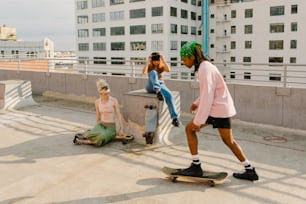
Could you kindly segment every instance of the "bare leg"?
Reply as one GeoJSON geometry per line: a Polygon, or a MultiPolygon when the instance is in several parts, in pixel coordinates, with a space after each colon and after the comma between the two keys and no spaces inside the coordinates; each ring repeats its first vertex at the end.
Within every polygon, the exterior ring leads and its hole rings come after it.
{"type": "Polygon", "coordinates": [[[232,129],[220,128],[218,128],[219,132],[220,135],[223,141],[229,148],[238,159],[241,163],[242,162],[246,161],[246,157],[243,152],[240,146],[235,140],[232,134],[232,129]]]}
{"type": "Polygon", "coordinates": [[[197,155],[198,153],[198,139],[196,133],[192,128],[192,121],[186,126],[185,130],[186,134],[189,147],[189,148],[191,155],[197,155]]]}

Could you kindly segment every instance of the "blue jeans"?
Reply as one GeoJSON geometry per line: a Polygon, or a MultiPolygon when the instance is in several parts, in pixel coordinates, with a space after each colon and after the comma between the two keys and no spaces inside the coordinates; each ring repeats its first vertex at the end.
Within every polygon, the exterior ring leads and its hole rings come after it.
{"type": "Polygon", "coordinates": [[[178,116],[177,112],[175,108],[174,101],[171,91],[167,88],[163,81],[159,80],[158,78],[158,74],[155,70],[151,70],[149,74],[149,77],[146,84],[146,89],[148,93],[156,93],[156,90],[160,90],[160,91],[164,98],[166,103],[167,104],[171,119],[178,118],[178,116]]]}

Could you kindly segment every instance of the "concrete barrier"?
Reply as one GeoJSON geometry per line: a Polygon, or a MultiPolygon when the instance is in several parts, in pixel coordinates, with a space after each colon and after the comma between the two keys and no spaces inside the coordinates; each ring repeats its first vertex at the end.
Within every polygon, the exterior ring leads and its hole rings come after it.
{"type": "Polygon", "coordinates": [[[36,105],[36,104],[32,97],[32,90],[31,83],[30,81],[16,80],[8,80],[4,81],[0,81],[0,109],[4,110],[9,109],[16,108],[20,108],[26,106],[32,105],[36,105]]]}
{"type": "MultiPolygon", "coordinates": [[[[155,142],[160,143],[165,143],[165,138],[168,138],[168,135],[172,127],[171,120],[167,105],[165,102],[160,102],[157,98],[155,94],[147,93],[145,89],[141,89],[139,90],[131,91],[124,94],[122,102],[123,108],[123,116],[129,127],[129,132],[135,135],[137,140],[146,140],[143,138],[141,138],[143,133],[145,132],[144,125],[145,127],[145,114],[146,110],[144,108],[146,104],[152,104],[156,106],[158,111],[157,118],[157,127],[156,131],[155,142]]],[[[175,102],[176,110],[180,116],[180,96],[179,92],[173,91],[172,94],[175,102]]]]}

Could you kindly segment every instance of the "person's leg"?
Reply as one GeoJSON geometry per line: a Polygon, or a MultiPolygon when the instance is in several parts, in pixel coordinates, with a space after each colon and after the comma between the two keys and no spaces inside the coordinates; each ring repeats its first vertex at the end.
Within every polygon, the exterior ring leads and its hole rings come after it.
{"type": "Polygon", "coordinates": [[[169,112],[172,120],[172,124],[175,126],[179,126],[178,116],[175,105],[174,100],[174,99],[170,90],[166,87],[164,83],[161,83],[160,87],[161,89],[161,93],[163,96],[168,107],[169,112]]]}
{"type": "Polygon", "coordinates": [[[240,146],[235,140],[232,133],[232,129],[230,128],[218,128],[220,135],[223,141],[227,146],[233,153],[236,157],[242,164],[245,168],[246,171],[243,173],[234,173],[233,176],[237,178],[251,180],[258,180],[258,176],[254,168],[247,159],[240,146]]]}
{"type": "Polygon", "coordinates": [[[192,126],[192,122],[194,121],[190,121],[188,125],[187,125],[185,129],[186,133],[187,140],[192,161],[191,166],[185,169],[180,169],[174,173],[180,175],[193,176],[202,176],[202,171],[200,159],[198,153],[198,139],[196,133],[193,129],[192,126]]]}

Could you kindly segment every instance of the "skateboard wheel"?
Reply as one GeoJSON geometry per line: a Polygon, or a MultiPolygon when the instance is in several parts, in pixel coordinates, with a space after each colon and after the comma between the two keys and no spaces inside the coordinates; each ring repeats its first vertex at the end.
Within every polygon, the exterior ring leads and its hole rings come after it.
{"type": "Polygon", "coordinates": [[[215,186],[215,182],[213,180],[209,180],[209,184],[212,188],[213,187],[215,186]]]}
{"type": "Polygon", "coordinates": [[[178,182],[177,181],[177,177],[172,177],[171,181],[174,183],[178,182]]]}

